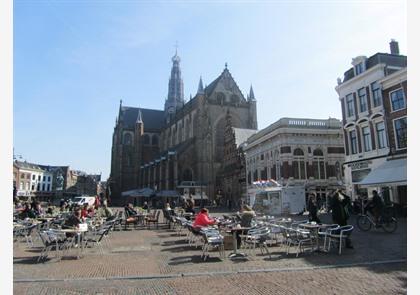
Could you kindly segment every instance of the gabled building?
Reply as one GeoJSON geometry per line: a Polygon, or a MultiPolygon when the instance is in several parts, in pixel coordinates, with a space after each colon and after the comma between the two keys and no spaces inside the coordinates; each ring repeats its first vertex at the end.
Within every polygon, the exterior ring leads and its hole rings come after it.
{"type": "Polygon", "coordinates": [[[392,183],[406,183],[406,168],[395,168],[405,164],[399,162],[385,163],[397,154],[404,154],[406,150],[406,90],[407,86],[406,77],[407,57],[399,53],[398,43],[392,39],[390,43],[390,53],[377,53],[370,57],[360,56],[353,58],[351,68],[344,73],[344,80],[338,79],[338,84],[335,88],[339,96],[342,112],[342,120],[345,143],[346,158],[345,163],[345,179],[347,192],[354,197],[370,195],[372,189],[383,190],[385,198],[392,198],[391,194],[393,189],[389,189],[392,183]],[[373,178],[372,171],[391,168],[395,165],[394,175],[400,174],[397,182],[390,178],[373,178]]]}
{"type": "MultiPolygon", "coordinates": [[[[231,118],[228,111],[227,121],[224,138],[224,152],[222,168],[217,176],[217,182],[221,184],[221,190],[216,194],[222,199],[218,202],[230,207],[238,207],[240,201],[246,198],[246,166],[245,155],[243,148],[246,144],[247,139],[258,132],[257,130],[253,129],[236,128],[232,126],[231,118]]],[[[250,96],[253,96],[253,92],[251,87],[250,96]]]]}

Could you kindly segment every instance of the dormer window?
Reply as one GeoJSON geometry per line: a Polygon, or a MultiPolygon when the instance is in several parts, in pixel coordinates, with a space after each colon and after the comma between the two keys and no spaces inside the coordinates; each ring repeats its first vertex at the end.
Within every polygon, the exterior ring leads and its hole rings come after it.
{"type": "Polygon", "coordinates": [[[358,56],[352,60],[352,64],[354,68],[354,70],[355,76],[356,76],[364,72],[365,70],[365,62],[367,58],[368,57],[362,56],[358,56]]]}
{"type": "Polygon", "coordinates": [[[356,75],[358,75],[362,73],[363,72],[363,68],[362,63],[360,63],[356,65],[355,68],[356,75]]]}

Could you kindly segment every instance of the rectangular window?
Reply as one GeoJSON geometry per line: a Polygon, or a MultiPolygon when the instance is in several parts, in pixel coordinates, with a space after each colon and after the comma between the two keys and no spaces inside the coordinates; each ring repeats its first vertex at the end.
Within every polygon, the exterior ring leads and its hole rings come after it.
{"type": "Polygon", "coordinates": [[[381,149],[386,147],[385,127],[384,122],[380,122],[376,124],[377,140],[378,144],[378,148],[381,149]]]}
{"type": "Polygon", "coordinates": [[[40,183],[38,183],[37,186],[37,191],[40,191],[40,183]]]}
{"type": "Polygon", "coordinates": [[[33,173],[32,178],[32,180],[35,180],[35,175],[33,173]]]}
{"type": "Polygon", "coordinates": [[[31,189],[33,192],[35,190],[35,186],[36,185],[32,184],[31,189]]]}
{"type": "Polygon", "coordinates": [[[353,154],[357,154],[357,143],[356,132],[357,131],[353,130],[349,132],[350,139],[351,153],[353,154]]]}
{"type": "Polygon", "coordinates": [[[396,138],[396,146],[398,149],[402,149],[407,147],[407,124],[406,117],[402,118],[401,118],[394,121],[395,134],[396,138]]]}
{"type": "Polygon", "coordinates": [[[363,139],[364,147],[365,152],[373,150],[372,149],[371,138],[370,131],[370,127],[366,127],[362,128],[363,139]]]}
{"type": "Polygon", "coordinates": [[[346,96],[347,113],[347,116],[350,117],[354,115],[354,103],[353,94],[350,94],[346,96]]]}
{"type": "Polygon", "coordinates": [[[25,178],[25,174],[21,174],[21,178],[24,179],[25,178]]]}
{"type": "Polygon", "coordinates": [[[325,179],[325,173],[324,162],[322,161],[319,162],[320,170],[320,177],[321,179],[325,179]]]}
{"type": "Polygon", "coordinates": [[[47,191],[50,191],[50,184],[47,184],[47,191]]]}
{"type": "Polygon", "coordinates": [[[390,93],[392,110],[394,111],[399,110],[405,108],[405,104],[404,97],[403,89],[399,89],[390,93]]]}
{"type": "Polygon", "coordinates": [[[38,175],[38,181],[41,181],[41,175],[38,175]]]}
{"type": "Polygon", "coordinates": [[[359,101],[360,107],[360,112],[364,112],[367,111],[367,101],[366,92],[365,88],[362,88],[358,90],[359,101]]]}
{"type": "Polygon", "coordinates": [[[48,182],[52,181],[51,180],[51,176],[48,176],[48,182]]]}
{"type": "Polygon", "coordinates": [[[42,187],[42,191],[45,191],[45,184],[43,182],[42,187]]]}
{"type": "Polygon", "coordinates": [[[375,82],[371,84],[372,93],[373,99],[373,105],[374,107],[378,107],[378,106],[382,105],[382,101],[381,92],[380,86],[378,82],[375,82]]]}
{"type": "Polygon", "coordinates": [[[46,179],[46,176],[43,176],[43,180],[45,183],[46,179]]]}

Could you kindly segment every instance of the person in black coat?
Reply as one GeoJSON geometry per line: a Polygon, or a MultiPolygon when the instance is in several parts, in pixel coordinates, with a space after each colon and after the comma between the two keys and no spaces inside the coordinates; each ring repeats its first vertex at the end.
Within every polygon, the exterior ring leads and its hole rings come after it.
{"type": "MultiPolygon", "coordinates": [[[[351,204],[351,202],[350,197],[344,194],[341,190],[337,190],[332,197],[330,206],[332,211],[332,218],[333,222],[341,226],[343,226],[347,225],[347,221],[349,217],[349,213],[348,208],[351,204]]],[[[347,237],[346,240],[346,247],[349,248],[353,248],[352,243],[349,237],[347,237]]]]}
{"type": "Polygon", "coordinates": [[[318,208],[316,200],[316,197],[314,193],[312,193],[309,195],[308,206],[307,208],[309,212],[309,221],[312,222],[321,223],[320,219],[318,217],[318,208]]]}

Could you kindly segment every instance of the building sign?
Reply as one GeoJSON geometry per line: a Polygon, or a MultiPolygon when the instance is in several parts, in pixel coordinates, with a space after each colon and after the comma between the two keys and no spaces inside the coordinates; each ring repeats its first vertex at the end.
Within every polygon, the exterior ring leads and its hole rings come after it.
{"type": "Polygon", "coordinates": [[[369,167],[369,164],[373,163],[370,161],[360,161],[362,162],[357,162],[348,164],[348,167],[353,170],[356,170],[365,169],[369,167]]]}

